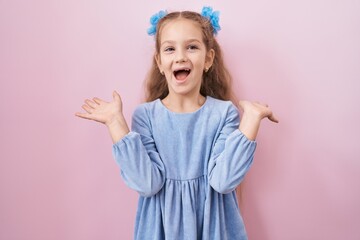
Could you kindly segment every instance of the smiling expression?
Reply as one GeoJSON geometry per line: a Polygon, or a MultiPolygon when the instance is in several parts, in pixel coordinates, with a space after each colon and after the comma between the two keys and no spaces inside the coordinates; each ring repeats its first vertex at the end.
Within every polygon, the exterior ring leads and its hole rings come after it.
{"type": "Polygon", "coordinates": [[[160,42],[160,51],[156,56],[156,61],[161,72],[165,75],[169,90],[169,94],[179,94],[184,95],[199,94],[204,71],[210,67],[214,58],[214,50],[207,51],[205,44],[204,45],[201,29],[196,22],[186,19],[181,18],[169,22],[165,24],[161,31],[160,42]]]}

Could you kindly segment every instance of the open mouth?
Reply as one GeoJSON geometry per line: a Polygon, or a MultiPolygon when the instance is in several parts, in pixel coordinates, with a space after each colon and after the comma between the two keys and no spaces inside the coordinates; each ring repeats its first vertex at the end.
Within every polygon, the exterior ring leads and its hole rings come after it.
{"type": "Polygon", "coordinates": [[[175,70],[174,73],[175,78],[179,81],[181,81],[185,80],[188,75],[190,74],[191,70],[186,68],[184,69],[175,70]]]}

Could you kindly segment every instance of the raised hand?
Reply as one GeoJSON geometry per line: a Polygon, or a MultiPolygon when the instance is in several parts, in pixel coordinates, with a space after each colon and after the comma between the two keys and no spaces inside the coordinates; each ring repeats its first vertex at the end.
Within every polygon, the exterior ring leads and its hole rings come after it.
{"type": "Polygon", "coordinates": [[[267,104],[262,104],[258,102],[243,101],[239,101],[239,106],[244,113],[245,114],[251,114],[255,117],[256,117],[260,120],[264,118],[268,118],[271,121],[277,123],[279,122],[277,118],[274,115],[272,111],[267,104]]]}
{"type": "Polygon", "coordinates": [[[243,113],[240,124],[239,128],[242,133],[250,140],[255,140],[259,127],[260,127],[260,123],[263,118],[267,118],[271,121],[277,123],[279,122],[277,118],[274,115],[272,111],[267,104],[262,104],[257,102],[243,101],[239,101],[239,106],[243,113]]]}
{"type": "Polygon", "coordinates": [[[122,102],[119,94],[115,90],[113,93],[113,101],[107,102],[99,98],[93,98],[92,100],[86,99],[84,105],[81,107],[87,112],[83,113],[78,112],[74,114],[81,118],[92,120],[105,124],[108,128],[111,135],[114,143],[121,139],[125,135],[130,131],[128,127],[125,119],[122,112],[122,102]]]}
{"type": "Polygon", "coordinates": [[[108,125],[118,117],[123,114],[122,113],[122,104],[120,96],[115,90],[113,93],[113,101],[111,102],[107,102],[101,99],[96,97],[91,100],[87,99],[85,100],[85,104],[81,107],[87,112],[85,113],[81,113],[77,112],[75,115],[82,118],[90,120],[92,120],[108,125]]]}

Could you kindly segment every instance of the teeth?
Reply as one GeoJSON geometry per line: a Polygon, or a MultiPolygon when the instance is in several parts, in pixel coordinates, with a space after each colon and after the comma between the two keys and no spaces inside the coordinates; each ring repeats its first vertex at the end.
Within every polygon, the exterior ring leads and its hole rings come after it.
{"type": "Polygon", "coordinates": [[[191,70],[187,68],[183,69],[175,70],[174,73],[176,73],[180,71],[185,71],[190,72],[191,70]]]}

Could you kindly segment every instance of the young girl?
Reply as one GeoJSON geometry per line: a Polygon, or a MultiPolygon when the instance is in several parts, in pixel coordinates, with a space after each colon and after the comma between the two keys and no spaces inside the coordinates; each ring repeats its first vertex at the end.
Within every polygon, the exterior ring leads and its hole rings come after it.
{"type": "Polygon", "coordinates": [[[212,8],[204,8],[202,14],[188,11],[167,13],[160,12],[152,17],[151,21],[153,25],[148,34],[155,34],[156,48],[153,64],[147,80],[147,102],[137,107],[132,118],[132,130],[130,131],[122,113],[122,103],[118,92],[113,92],[113,102],[106,102],[98,98],[87,99],[82,107],[87,113],[76,113],[77,116],[103,123],[107,126],[113,141],[113,156],[121,168],[121,175],[128,186],[139,193],[139,198],[134,238],[138,240],[177,240],[248,239],[238,207],[235,190],[242,180],[252,163],[256,144],[255,140],[261,119],[266,118],[278,122],[267,105],[240,100],[239,105],[243,112],[241,123],[238,110],[231,101],[230,76],[224,65],[220,48],[214,36],[220,28],[218,24],[218,12],[212,12],[212,8]]]}

